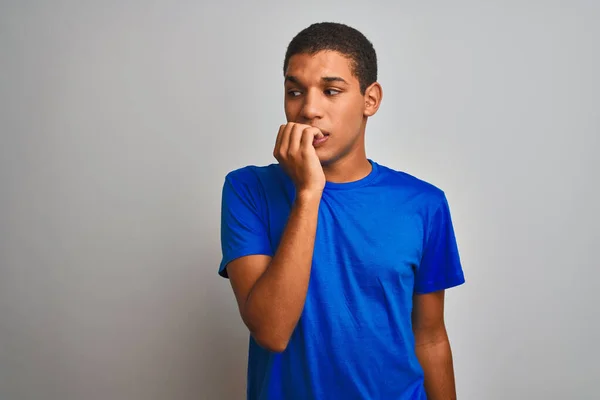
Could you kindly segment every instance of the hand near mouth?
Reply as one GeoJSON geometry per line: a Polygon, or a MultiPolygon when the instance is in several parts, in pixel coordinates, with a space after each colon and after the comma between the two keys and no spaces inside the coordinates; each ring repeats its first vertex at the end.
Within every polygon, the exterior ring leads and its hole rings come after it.
{"type": "Polygon", "coordinates": [[[301,124],[291,122],[280,126],[273,154],[284,170],[294,182],[297,192],[301,194],[321,194],[325,185],[325,176],[315,148],[327,141],[328,135],[324,134],[320,129],[309,125],[301,124]]]}

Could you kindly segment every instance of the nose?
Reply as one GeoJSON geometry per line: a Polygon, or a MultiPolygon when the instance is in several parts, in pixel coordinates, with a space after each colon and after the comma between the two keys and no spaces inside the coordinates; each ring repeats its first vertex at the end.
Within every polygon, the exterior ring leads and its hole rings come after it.
{"type": "Polygon", "coordinates": [[[303,123],[309,124],[313,121],[322,118],[323,114],[323,106],[319,94],[314,91],[308,91],[304,97],[302,107],[300,113],[300,117],[303,123]]]}

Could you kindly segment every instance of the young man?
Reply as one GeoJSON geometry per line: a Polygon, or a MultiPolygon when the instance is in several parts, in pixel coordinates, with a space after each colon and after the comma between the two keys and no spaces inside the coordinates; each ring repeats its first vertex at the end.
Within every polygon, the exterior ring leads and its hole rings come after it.
{"type": "Polygon", "coordinates": [[[358,31],[343,24],[319,23],[302,30],[290,43],[284,61],[286,123],[279,128],[273,154],[279,163],[261,167],[250,166],[228,173],[223,189],[221,234],[223,257],[218,273],[229,278],[243,319],[250,332],[247,399],[282,399],[286,400],[415,399],[447,400],[456,398],[451,350],[444,323],[444,290],[464,282],[446,196],[440,189],[407,174],[385,167],[365,157],[365,131],[367,120],[377,112],[382,98],[382,88],[377,82],[377,60],[372,44],[358,31]]]}

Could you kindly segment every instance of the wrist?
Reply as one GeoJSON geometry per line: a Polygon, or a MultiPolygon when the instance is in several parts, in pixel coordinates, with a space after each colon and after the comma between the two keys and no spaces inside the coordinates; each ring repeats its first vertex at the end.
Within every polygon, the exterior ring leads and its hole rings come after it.
{"type": "Polygon", "coordinates": [[[321,189],[302,189],[304,190],[297,191],[295,201],[296,204],[300,205],[304,205],[319,204],[322,196],[323,190],[321,189]]]}

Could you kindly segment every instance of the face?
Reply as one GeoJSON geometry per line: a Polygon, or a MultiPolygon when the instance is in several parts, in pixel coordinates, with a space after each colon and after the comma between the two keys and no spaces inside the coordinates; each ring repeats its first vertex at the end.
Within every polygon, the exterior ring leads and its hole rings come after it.
{"type": "Polygon", "coordinates": [[[287,121],[310,125],[318,128],[329,136],[325,142],[316,148],[320,161],[324,165],[330,164],[355,153],[364,151],[364,134],[368,109],[368,96],[361,94],[359,81],[352,73],[349,59],[334,51],[322,51],[312,55],[306,54],[296,54],[290,58],[285,77],[285,99],[284,104],[287,121]]]}

